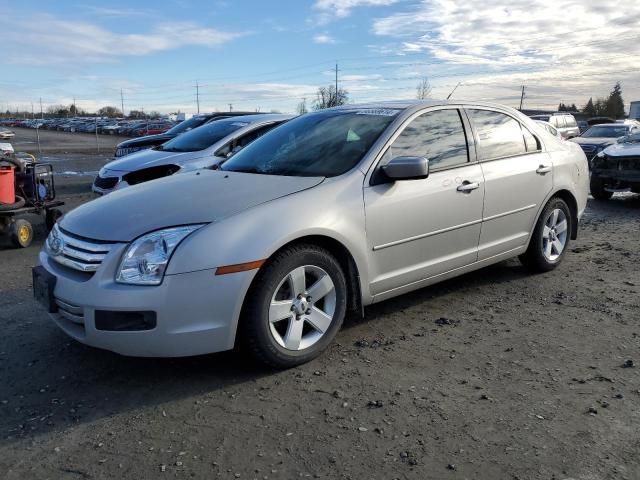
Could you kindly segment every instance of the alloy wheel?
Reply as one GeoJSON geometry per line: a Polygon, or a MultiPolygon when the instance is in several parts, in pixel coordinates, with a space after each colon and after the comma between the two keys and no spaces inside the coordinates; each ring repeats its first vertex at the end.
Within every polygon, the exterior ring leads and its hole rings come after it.
{"type": "Polygon", "coordinates": [[[298,267],[287,274],[276,289],[269,306],[269,325],[271,334],[278,344],[285,349],[294,351],[303,350],[310,347],[319,341],[331,326],[336,308],[336,289],[333,281],[327,272],[322,268],[311,265],[298,267]]]}
{"type": "Polygon", "coordinates": [[[542,251],[545,258],[551,262],[555,262],[562,254],[567,243],[568,233],[568,220],[566,214],[562,209],[556,208],[550,214],[545,222],[542,234],[542,251]]]}

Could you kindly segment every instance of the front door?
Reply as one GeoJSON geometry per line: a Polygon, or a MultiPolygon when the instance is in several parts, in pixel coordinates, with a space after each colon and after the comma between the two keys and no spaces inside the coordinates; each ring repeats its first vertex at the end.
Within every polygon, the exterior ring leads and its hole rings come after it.
{"type": "Polygon", "coordinates": [[[484,181],[480,165],[471,161],[466,134],[459,109],[450,108],[429,111],[414,118],[393,142],[380,163],[383,164],[398,156],[423,156],[430,160],[430,173],[427,179],[396,181],[364,186],[364,195],[367,237],[371,263],[371,290],[374,295],[382,294],[475,262],[481,226],[484,191],[484,181]]]}

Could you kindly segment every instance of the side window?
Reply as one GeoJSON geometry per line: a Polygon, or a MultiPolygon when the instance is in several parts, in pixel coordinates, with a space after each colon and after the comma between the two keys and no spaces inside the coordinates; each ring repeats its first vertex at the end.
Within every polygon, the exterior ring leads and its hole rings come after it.
{"type": "Polygon", "coordinates": [[[505,114],[493,111],[471,109],[469,112],[473,123],[478,135],[480,155],[483,160],[487,160],[523,154],[527,152],[524,139],[523,132],[519,123],[511,117],[505,114]]]}
{"type": "Polygon", "coordinates": [[[389,148],[387,154],[389,158],[401,156],[415,156],[426,157],[430,163],[430,168],[444,168],[467,163],[469,158],[466,137],[459,111],[456,108],[425,113],[416,118],[406,127],[389,148]]]}
{"type": "Polygon", "coordinates": [[[229,142],[215,152],[215,156],[222,157],[229,157],[236,153],[243,148],[278,125],[279,124],[270,124],[259,128],[229,142]]]}
{"type": "Polygon", "coordinates": [[[538,140],[526,127],[522,126],[522,132],[524,136],[525,144],[527,152],[532,152],[539,151],[541,148],[540,144],[538,140]]]}

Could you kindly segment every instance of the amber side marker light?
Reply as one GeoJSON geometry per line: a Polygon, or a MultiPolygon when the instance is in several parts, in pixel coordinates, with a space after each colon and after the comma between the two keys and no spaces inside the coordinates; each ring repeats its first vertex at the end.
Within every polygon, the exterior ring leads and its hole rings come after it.
{"type": "Polygon", "coordinates": [[[215,272],[215,275],[222,275],[252,270],[260,268],[265,262],[265,259],[256,261],[245,263],[218,267],[215,272]]]}

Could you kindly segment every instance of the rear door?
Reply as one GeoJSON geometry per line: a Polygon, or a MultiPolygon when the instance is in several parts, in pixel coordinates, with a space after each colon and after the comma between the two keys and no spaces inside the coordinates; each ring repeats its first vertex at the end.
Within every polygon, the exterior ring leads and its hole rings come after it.
{"type": "Polygon", "coordinates": [[[421,156],[430,159],[430,172],[427,179],[371,182],[364,187],[364,197],[367,238],[371,254],[371,290],[374,295],[379,295],[475,262],[482,218],[484,184],[481,168],[469,148],[462,112],[455,108],[428,111],[413,118],[390,145],[374,171],[372,180],[380,173],[381,166],[397,156],[421,156]]]}
{"type": "Polygon", "coordinates": [[[526,244],[541,204],[553,188],[552,165],[550,156],[542,151],[540,140],[515,118],[506,113],[482,107],[467,108],[467,113],[472,123],[485,182],[485,194],[482,229],[479,242],[478,259],[481,260],[518,249],[526,244]]]}

